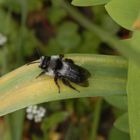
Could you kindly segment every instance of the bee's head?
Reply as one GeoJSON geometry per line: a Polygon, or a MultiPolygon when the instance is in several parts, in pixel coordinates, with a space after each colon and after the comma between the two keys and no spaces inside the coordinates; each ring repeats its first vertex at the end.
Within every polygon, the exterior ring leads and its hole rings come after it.
{"type": "Polygon", "coordinates": [[[39,67],[42,69],[47,69],[50,63],[50,57],[48,56],[41,56],[40,61],[39,67]]]}

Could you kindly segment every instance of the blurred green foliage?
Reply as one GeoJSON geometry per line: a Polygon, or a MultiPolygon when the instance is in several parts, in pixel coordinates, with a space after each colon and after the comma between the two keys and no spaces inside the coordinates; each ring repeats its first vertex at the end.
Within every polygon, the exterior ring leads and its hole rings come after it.
{"type": "MultiPolygon", "coordinates": [[[[7,37],[7,41],[5,45],[0,46],[0,74],[2,75],[12,70],[21,65],[36,59],[40,57],[36,50],[37,48],[41,53],[42,55],[46,55],[64,53],[92,53],[117,54],[119,53],[112,49],[106,44],[104,45],[102,40],[94,33],[82,27],[81,26],[71,15],[67,13],[66,9],[61,8],[59,1],[51,0],[18,0],[0,0],[0,33],[7,37]]],[[[47,103],[43,104],[46,108],[48,113],[42,123],[38,125],[26,120],[23,124],[22,117],[15,115],[17,118],[13,120],[13,124],[16,119],[21,119],[20,124],[24,125],[25,133],[25,138],[31,138],[34,140],[38,140],[55,139],[55,136],[62,139],[67,140],[78,140],[76,139],[84,140],[88,139],[91,134],[90,130],[92,129],[94,120],[96,104],[98,102],[98,98],[86,98],[82,99],[75,99],[64,101],[60,101],[47,103]],[[33,130],[37,127],[37,132],[33,130]],[[41,136],[39,132],[40,132],[41,130],[41,136]]],[[[96,131],[98,137],[101,136],[106,139],[109,135],[109,140],[116,140],[111,137],[124,138],[129,139],[129,135],[125,133],[115,129],[109,129],[113,126],[113,121],[109,121],[113,119],[117,116],[112,110],[115,108],[117,110],[127,110],[127,104],[126,97],[122,98],[121,104],[118,104],[118,97],[113,97],[107,98],[106,96],[106,100],[98,111],[100,116],[96,116],[100,118],[99,123],[95,131],[96,131]],[[108,103],[115,106],[115,107],[110,106],[108,103]],[[109,111],[110,116],[107,115],[109,111]]],[[[128,34],[122,33],[126,30],[120,28],[107,14],[102,6],[86,8],[76,8],[80,13],[108,32],[113,35],[117,35],[117,33],[122,32],[121,37],[128,34]]],[[[17,129],[22,131],[21,126],[17,126],[11,125],[10,129],[17,129]]],[[[4,140],[10,135],[6,133],[2,140],[4,140]]],[[[0,125],[1,126],[5,125],[4,119],[0,125]]],[[[124,125],[129,123],[127,121],[124,125]]],[[[18,136],[17,140],[21,137],[18,136]]],[[[107,0],[103,1],[106,2],[107,0]]]]}

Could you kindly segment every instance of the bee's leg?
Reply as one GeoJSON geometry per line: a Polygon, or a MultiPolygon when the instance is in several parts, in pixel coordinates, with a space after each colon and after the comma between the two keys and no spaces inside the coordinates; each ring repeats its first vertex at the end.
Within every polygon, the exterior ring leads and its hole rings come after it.
{"type": "Polygon", "coordinates": [[[76,89],[76,88],[72,86],[68,80],[64,78],[61,78],[64,85],[65,85],[73,89],[74,90],[76,90],[77,92],[81,92],[80,91],[76,89]]]}
{"type": "Polygon", "coordinates": [[[37,78],[45,74],[45,71],[43,71],[35,78],[37,78]]]}
{"type": "Polygon", "coordinates": [[[37,61],[32,61],[34,62],[30,62],[25,65],[28,65],[36,63],[41,63],[37,61]]]}
{"type": "Polygon", "coordinates": [[[57,74],[54,78],[54,81],[58,88],[58,92],[60,93],[60,87],[58,83],[58,77],[57,74]]]}

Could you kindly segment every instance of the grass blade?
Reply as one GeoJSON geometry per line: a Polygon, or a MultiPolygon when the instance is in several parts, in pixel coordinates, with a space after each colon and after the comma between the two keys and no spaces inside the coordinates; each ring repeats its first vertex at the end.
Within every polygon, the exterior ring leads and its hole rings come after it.
{"type": "Polygon", "coordinates": [[[117,56],[94,55],[90,54],[73,54],[69,55],[66,55],[66,57],[73,59],[77,64],[88,69],[91,73],[91,77],[89,81],[90,86],[86,88],[77,86],[78,85],[74,85],[76,88],[80,90],[80,93],[78,93],[65,86],[59,81],[61,89],[61,93],[59,95],[57,87],[54,83],[54,81],[52,77],[47,76],[43,76],[39,78],[35,78],[41,71],[36,64],[29,65],[25,65],[6,75],[1,78],[0,79],[0,115],[3,115],[17,110],[28,106],[34,104],[50,101],[63,99],[74,98],[84,97],[97,96],[103,96],[119,94],[126,94],[127,67],[127,62],[124,58],[117,56]]]}
{"type": "Polygon", "coordinates": [[[23,131],[24,118],[25,111],[24,110],[20,110],[18,111],[17,111],[8,115],[5,117],[7,122],[10,129],[8,130],[10,131],[12,140],[21,140],[22,139],[23,131]]]}

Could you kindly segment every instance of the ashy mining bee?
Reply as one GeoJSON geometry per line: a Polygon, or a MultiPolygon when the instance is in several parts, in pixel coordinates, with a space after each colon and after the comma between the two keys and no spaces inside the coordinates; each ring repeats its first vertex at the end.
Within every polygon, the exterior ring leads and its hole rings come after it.
{"type": "Polygon", "coordinates": [[[60,87],[58,83],[58,79],[62,80],[63,84],[79,92],[76,88],[72,86],[70,82],[72,82],[76,84],[81,86],[86,87],[90,84],[88,84],[88,79],[90,76],[90,72],[84,68],[75,64],[73,60],[71,59],[64,58],[64,55],[56,55],[52,56],[41,56],[40,61],[38,62],[32,62],[28,64],[39,63],[39,68],[43,69],[42,70],[42,72],[35,78],[37,78],[45,74],[50,76],[54,77],[54,81],[57,86],[59,91],[58,91],[60,94],[60,87]]]}

